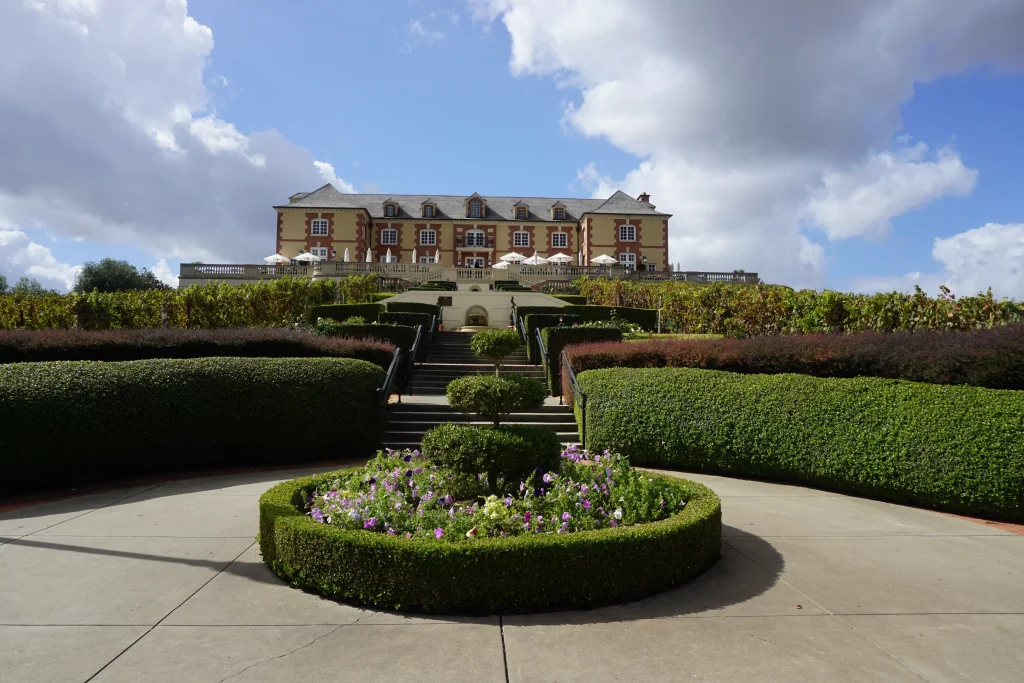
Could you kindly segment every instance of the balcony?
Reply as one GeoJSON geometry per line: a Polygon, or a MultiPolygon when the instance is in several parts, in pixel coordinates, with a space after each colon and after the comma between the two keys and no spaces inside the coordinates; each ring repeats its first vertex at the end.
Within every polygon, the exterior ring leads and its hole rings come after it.
{"type": "Polygon", "coordinates": [[[494,238],[491,236],[456,236],[456,250],[471,250],[475,249],[494,250],[494,238]]]}

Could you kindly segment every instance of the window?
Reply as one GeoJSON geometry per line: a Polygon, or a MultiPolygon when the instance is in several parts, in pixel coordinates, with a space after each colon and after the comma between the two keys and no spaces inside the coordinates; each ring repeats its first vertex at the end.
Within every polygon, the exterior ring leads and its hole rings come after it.
{"type": "Polygon", "coordinates": [[[420,230],[420,246],[432,246],[436,245],[436,232],[433,230],[420,230]]]}
{"type": "Polygon", "coordinates": [[[565,216],[564,209],[560,208],[556,208],[554,214],[554,220],[564,220],[565,216]]]}
{"type": "Polygon", "coordinates": [[[419,264],[430,264],[435,263],[435,256],[419,256],[419,264]]]}
{"type": "Polygon", "coordinates": [[[478,200],[474,200],[470,202],[469,212],[469,216],[473,218],[478,218],[482,217],[482,202],[478,200]]]}
{"type": "Polygon", "coordinates": [[[465,260],[465,267],[470,268],[476,268],[480,269],[485,267],[485,259],[482,257],[467,257],[465,260]]]}
{"type": "Polygon", "coordinates": [[[398,231],[395,229],[382,229],[380,235],[380,243],[384,245],[396,245],[398,242],[398,231]]]}
{"type": "MultiPolygon", "coordinates": [[[[389,261],[387,255],[383,255],[379,257],[380,262],[388,263],[389,261]]],[[[392,255],[390,262],[398,262],[398,257],[394,255],[392,255]]]]}
{"type": "Polygon", "coordinates": [[[624,252],[619,254],[619,260],[621,265],[628,268],[635,268],[636,264],[636,254],[634,253],[624,252]]]}
{"type": "Polygon", "coordinates": [[[513,243],[515,247],[530,247],[530,236],[529,232],[523,231],[514,232],[514,241],[513,243]]]}
{"type": "Polygon", "coordinates": [[[648,271],[652,272],[656,272],[656,267],[654,263],[648,263],[647,266],[648,271]]]}
{"type": "Polygon", "coordinates": [[[313,219],[310,224],[311,230],[311,235],[316,236],[328,236],[329,223],[327,219],[313,219]]]}
{"type": "Polygon", "coordinates": [[[388,204],[385,208],[385,215],[388,217],[392,217],[396,216],[396,206],[393,204],[388,204]]]}
{"type": "Polygon", "coordinates": [[[485,244],[485,233],[481,230],[471,230],[466,232],[465,245],[469,247],[483,247],[485,244]]]}
{"type": "Polygon", "coordinates": [[[551,234],[551,248],[568,248],[568,234],[565,232],[556,232],[551,234]]]}
{"type": "Polygon", "coordinates": [[[527,219],[527,209],[523,207],[517,207],[515,215],[516,219],[527,219]]]}
{"type": "Polygon", "coordinates": [[[619,241],[636,241],[636,226],[626,224],[621,226],[620,227],[620,232],[619,241]]]}
{"type": "Polygon", "coordinates": [[[310,249],[310,253],[315,256],[325,259],[328,257],[328,247],[314,247],[310,249]]]}
{"type": "Polygon", "coordinates": [[[424,208],[424,214],[423,214],[425,218],[433,218],[435,214],[434,213],[434,206],[430,205],[426,205],[424,208]]]}

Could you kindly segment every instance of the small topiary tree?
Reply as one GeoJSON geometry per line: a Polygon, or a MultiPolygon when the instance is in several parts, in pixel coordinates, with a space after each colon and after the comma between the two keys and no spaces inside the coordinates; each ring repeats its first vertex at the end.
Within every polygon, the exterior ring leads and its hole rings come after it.
{"type": "Polygon", "coordinates": [[[513,482],[525,479],[537,466],[545,471],[557,469],[562,447],[554,431],[542,428],[510,425],[492,428],[481,428],[448,423],[431,429],[423,438],[422,451],[425,457],[439,466],[456,472],[469,474],[486,473],[488,489],[493,496],[499,493],[498,481],[502,478],[508,487],[513,482]]]}
{"type": "Polygon", "coordinates": [[[470,343],[472,349],[477,356],[485,357],[493,361],[495,366],[495,376],[499,375],[503,359],[518,350],[522,342],[517,331],[506,329],[490,329],[478,332],[471,338],[470,343]]]}
{"type": "Polygon", "coordinates": [[[542,407],[547,392],[546,387],[539,381],[514,374],[507,374],[503,376],[477,375],[464,376],[451,381],[447,386],[446,392],[448,403],[457,411],[475,414],[491,422],[495,427],[499,426],[502,417],[514,412],[542,407]]]}

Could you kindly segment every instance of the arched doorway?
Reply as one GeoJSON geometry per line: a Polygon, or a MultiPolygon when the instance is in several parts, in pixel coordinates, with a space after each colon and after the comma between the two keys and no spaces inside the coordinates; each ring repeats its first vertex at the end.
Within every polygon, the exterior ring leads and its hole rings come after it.
{"type": "Polygon", "coordinates": [[[480,306],[472,306],[467,310],[466,317],[466,326],[477,326],[484,327],[488,326],[488,316],[486,310],[480,306]]]}

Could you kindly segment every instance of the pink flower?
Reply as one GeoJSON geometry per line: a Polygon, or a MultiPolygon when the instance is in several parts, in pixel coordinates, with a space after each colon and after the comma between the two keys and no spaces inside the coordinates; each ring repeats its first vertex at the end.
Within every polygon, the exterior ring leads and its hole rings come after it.
{"type": "Polygon", "coordinates": [[[582,502],[583,507],[586,509],[590,509],[591,507],[591,503],[588,499],[584,499],[582,502]]]}
{"type": "Polygon", "coordinates": [[[444,530],[441,528],[437,528],[434,530],[434,534],[436,539],[440,539],[442,538],[444,534],[444,530]]]}

